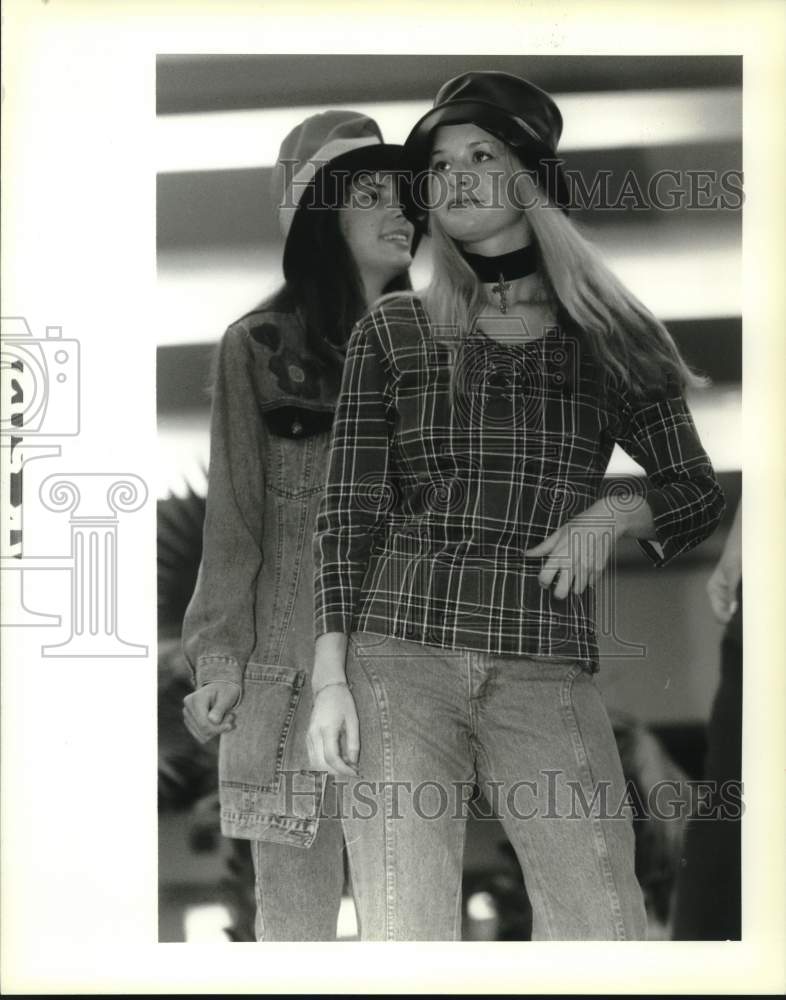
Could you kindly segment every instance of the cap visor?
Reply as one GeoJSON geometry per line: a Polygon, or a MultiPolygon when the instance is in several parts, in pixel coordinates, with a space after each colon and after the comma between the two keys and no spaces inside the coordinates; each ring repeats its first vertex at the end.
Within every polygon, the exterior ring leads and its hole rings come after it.
{"type": "Polygon", "coordinates": [[[441,125],[472,123],[514,147],[531,146],[547,149],[540,138],[522,121],[513,117],[493,104],[477,101],[453,101],[448,104],[434,108],[420,119],[412,129],[404,145],[404,156],[408,166],[420,170],[430,154],[432,132],[441,125]]]}
{"type": "Polygon", "coordinates": [[[404,146],[397,144],[387,144],[379,143],[365,146],[346,152],[323,164],[317,173],[327,171],[334,174],[341,172],[352,174],[363,171],[402,170],[404,146]]]}

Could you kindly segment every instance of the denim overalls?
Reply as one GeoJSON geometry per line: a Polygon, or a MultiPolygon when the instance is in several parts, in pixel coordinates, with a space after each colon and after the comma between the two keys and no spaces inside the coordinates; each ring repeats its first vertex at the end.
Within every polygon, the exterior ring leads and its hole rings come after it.
{"type": "Polygon", "coordinates": [[[216,680],[234,681],[241,689],[234,730],[220,737],[219,780],[221,830],[224,835],[309,847],[315,839],[325,774],[310,770],[305,739],[311,708],[310,686],[305,684],[314,660],[312,539],[317,508],[324,482],[331,426],[340,377],[340,365],[326,375],[306,349],[304,330],[295,315],[255,311],[231,325],[221,341],[213,385],[210,463],[203,554],[196,588],[183,622],[183,647],[197,686],[216,680]]]}

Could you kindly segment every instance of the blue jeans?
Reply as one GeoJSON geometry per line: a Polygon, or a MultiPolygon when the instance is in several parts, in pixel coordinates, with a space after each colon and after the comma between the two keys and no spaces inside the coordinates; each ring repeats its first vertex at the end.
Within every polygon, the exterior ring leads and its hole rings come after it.
{"type": "Polygon", "coordinates": [[[341,824],[336,809],[330,808],[329,815],[320,817],[315,838],[310,847],[302,847],[289,843],[254,840],[250,842],[254,868],[256,905],[255,934],[258,942],[279,941],[336,941],[338,915],[344,886],[343,839],[341,824]]]}
{"type": "Polygon", "coordinates": [[[645,939],[646,917],[642,893],[634,872],[634,835],[615,738],[594,678],[578,662],[551,658],[502,657],[469,650],[451,651],[367,633],[355,633],[348,644],[347,673],[360,718],[361,746],[358,777],[344,787],[343,822],[362,940],[458,940],[461,935],[461,878],[467,802],[475,781],[501,821],[518,858],[533,909],[533,940],[645,939]]]}

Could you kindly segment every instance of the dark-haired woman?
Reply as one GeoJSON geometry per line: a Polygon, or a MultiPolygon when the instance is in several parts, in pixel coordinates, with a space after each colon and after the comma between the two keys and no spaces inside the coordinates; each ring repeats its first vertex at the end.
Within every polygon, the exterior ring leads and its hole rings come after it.
{"type": "Polygon", "coordinates": [[[355,322],[383,292],[407,288],[413,228],[401,213],[396,175],[401,147],[384,144],[376,122],[355,112],[329,111],[306,119],[284,139],[272,180],[284,237],[284,286],[266,302],[231,325],[220,343],[213,386],[210,463],[203,553],[198,582],[183,625],[184,648],[197,689],[184,700],[184,719],[192,734],[201,741],[220,734],[219,781],[222,833],[251,841],[256,881],[258,940],[334,940],[343,884],[343,844],[340,825],[325,804],[325,775],[311,772],[304,740],[312,703],[307,679],[313,662],[313,589],[312,534],[326,467],[329,438],[348,334],[355,322]]]}
{"type": "Polygon", "coordinates": [[[317,644],[312,684],[316,693],[309,737],[313,765],[348,779],[345,830],[363,939],[450,940],[461,934],[461,872],[467,801],[477,783],[501,820],[517,854],[533,909],[533,939],[641,939],[647,934],[643,897],[634,872],[634,836],[618,752],[596,681],[595,585],[619,536],[633,536],[660,566],[699,543],[716,527],[725,504],[712,467],[697,435],[682,392],[697,383],[664,327],[616,279],[562,211],[568,190],[555,158],[562,117],[550,97],[532,84],[506,73],[467,73],[447,83],[406,142],[407,160],[417,175],[412,208],[432,236],[434,274],[424,293],[389,296],[359,323],[351,336],[333,431],[333,448],[315,542],[317,644]],[[616,442],[648,473],[640,497],[607,490],[603,477],[616,442]]]}

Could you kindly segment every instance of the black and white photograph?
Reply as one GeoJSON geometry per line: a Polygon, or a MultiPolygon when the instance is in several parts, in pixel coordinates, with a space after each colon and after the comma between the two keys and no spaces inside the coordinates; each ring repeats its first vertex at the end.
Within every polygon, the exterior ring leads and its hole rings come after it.
{"type": "Polygon", "coordinates": [[[158,273],[168,323],[158,350],[158,415],[163,454],[159,512],[160,939],[190,941],[217,929],[233,940],[428,940],[739,939],[741,779],[741,372],[742,60],[734,57],[159,56],[156,109],[167,155],[157,177],[158,273]],[[609,407],[606,378],[621,382],[609,407]],[[515,202],[515,173],[529,190],[515,202]]]}
{"type": "Polygon", "coordinates": [[[659,28],[649,4],[550,15],[546,5],[404,5],[397,13],[305,4],[299,14],[269,3],[163,5],[159,20],[141,3],[113,19],[51,0],[31,19],[9,4],[17,40],[37,57],[4,70],[3,199],[3,629],[4,671],[4,992],[98,992],[360,992],[563,992],[640,990],[692,993],[741,988],[756,968],[765,989],[782,987],[783,844],[782,593],[783,352],[779,337],[782,171],[783,38],[776,4],[752,3],[748,27],[739,3],[705,25],[702,5],[667,6],[659,28]]]}

